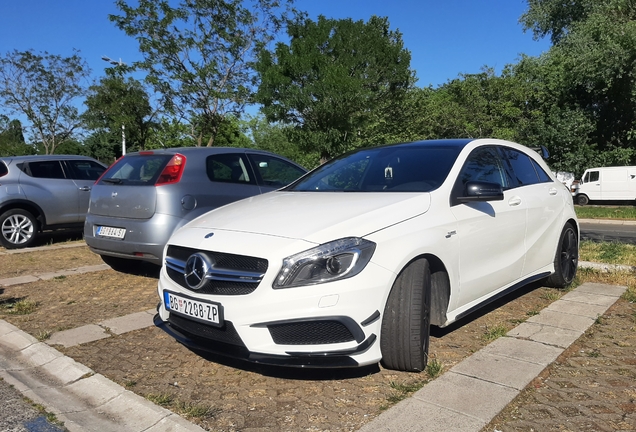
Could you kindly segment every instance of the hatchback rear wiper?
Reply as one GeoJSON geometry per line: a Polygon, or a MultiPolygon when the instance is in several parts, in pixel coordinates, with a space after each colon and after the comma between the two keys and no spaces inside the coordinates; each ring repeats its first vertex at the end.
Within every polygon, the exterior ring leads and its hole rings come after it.
{"type": "Polygon", "coordinates": [[[118,178],[105,178],[107,179],[102,179],[103,182],[114,184],[121,184],[123,183],[122,179],[118,178]]]}

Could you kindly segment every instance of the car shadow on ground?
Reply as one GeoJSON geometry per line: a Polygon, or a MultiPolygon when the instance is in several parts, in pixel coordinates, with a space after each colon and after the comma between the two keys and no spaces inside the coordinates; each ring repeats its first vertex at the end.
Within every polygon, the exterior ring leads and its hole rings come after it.
{"type": "Polygon", "coordinates": [[[30,247],[44,246],[57,244],[62,243],[83,240],[83,230],[61,230],[59,231],[47,231],[39,234],[34,242],[30,247]]]}

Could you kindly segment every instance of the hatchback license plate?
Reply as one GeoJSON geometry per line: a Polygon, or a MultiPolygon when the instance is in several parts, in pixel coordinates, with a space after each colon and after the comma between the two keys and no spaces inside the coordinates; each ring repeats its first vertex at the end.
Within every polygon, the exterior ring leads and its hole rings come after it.
{"type": "Polygon", "coordinates": [[[104,226],[99,226],[96,232],[98,236],[107,237],[117,238],[122,239],[125,237],[126,229],[124,228],[119,228],[104,226]]]}
{"type": "Polygon", "coordinates": [[[197,300],[181,295],[176,294],[168,291],[164,291],[164,302],[166,310],[217,326],[223,326],[222,307],[220,304],[206,301],[197,300]]]}

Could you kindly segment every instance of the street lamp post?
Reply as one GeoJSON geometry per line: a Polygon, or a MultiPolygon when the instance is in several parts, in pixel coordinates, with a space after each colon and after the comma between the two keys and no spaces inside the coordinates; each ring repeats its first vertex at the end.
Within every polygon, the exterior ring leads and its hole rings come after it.
{"type": "MultiPolygon", "coordinates": [[[[120,58],[119,61],[114,60],[106,56],[102,56],[101,59],[113,65],[117,66],[121,66],[125,65],[120,58]]],[[[125,127],[123,123],[122,125],[122,155],[123,157],[126,153],[126,148],[125,131],[125,127]]]]}

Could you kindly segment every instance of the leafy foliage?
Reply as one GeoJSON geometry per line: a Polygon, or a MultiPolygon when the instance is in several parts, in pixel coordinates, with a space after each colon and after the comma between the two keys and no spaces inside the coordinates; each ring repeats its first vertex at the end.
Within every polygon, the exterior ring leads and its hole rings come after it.
{"type": "Polygon", "coordinates": [[[122,11],[122,15],[111,15],[110,19],[127,34],[136,38],[144,60],[133,65],[147,72],[147,80],[162,97],[165,111],[192,122],[188,131],[196,141],[197,145],[214,145],[226,116],[231,115],[239,116],[250,98],[256,78],[251,67],[251,62],[258,50],[270,41],[280,27],[284,9],[280,3],[287,4],[287,0],[254,0],[250,2],[251,7],[242,0],[183,0],[176,2],[165,0],[139,0],[136,7],[129,6],[124,0],[117,0],[116,5],[122,11]]]}
{"type": "Polygon", "coordinates": [[[360,136],[366,127],[387,117],[389,107],[399,103],[412,82],[412,73],[410,69],[410,52],[404,48],[400,32],[389,30],[388,19],[372,16],[367,23],[360,21],[327,19],[321,15],[316,22],[302,16],[288,25],[289,44],[279,42],[274,51],[262,51],[256,68],[262,80],[254,99],[263,105],[262,110],[268,120],[292,126],[286,130],[290,141],[295,142],[305,151],[319,153],[323,161],[338,154],[361,145],[360,136]]]}
{"type": "Polygon", "coordinates": [[[0,58],[0,100],[10,112],[24,115],[28,119],[33,141],[40,141],[46,154],[53,154],[59,145],[72,138],[75,131],[80,125],[78,109],[74,104],[75,100],[84,94],[83,82],[91,72],[77,51],[70,58],[47,53],[37,54],[32,51],[19,51],[15,50],[0,58]]]}

